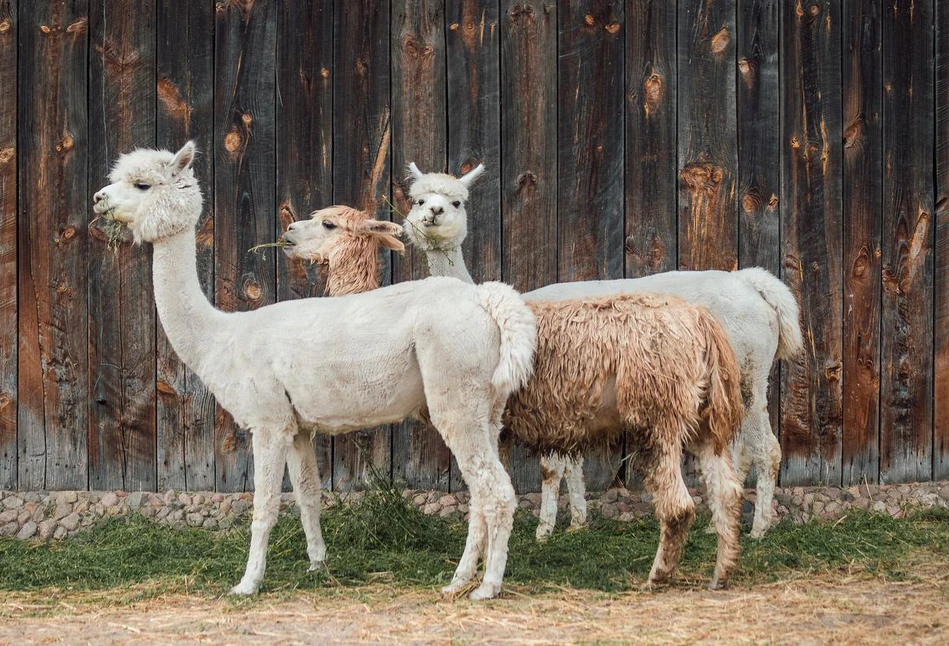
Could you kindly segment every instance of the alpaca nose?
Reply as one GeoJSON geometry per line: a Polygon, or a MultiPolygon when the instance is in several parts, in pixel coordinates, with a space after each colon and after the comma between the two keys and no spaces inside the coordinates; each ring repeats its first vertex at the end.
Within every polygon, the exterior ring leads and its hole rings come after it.
{"type": "Polygon", "coordinates": [[[94,204],[95,204],[101,201],[104,197],[104,195],[102,191],[96,192],[93,198],[94,204]]]}
{"type": "Polygon", "coordinates": [[[433,215],[437,216],[443,214],[444,210],[443,207],[434,207],[434,206],[430,208],[430,209],[433,215]]]}

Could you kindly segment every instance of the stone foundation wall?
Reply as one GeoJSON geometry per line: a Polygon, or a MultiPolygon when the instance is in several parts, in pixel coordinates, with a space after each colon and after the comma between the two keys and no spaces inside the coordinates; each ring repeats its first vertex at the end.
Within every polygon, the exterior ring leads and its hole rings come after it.
{"type": "MultiPolygon", "coordinates": [[[[21,539],[59,539],[82,530],[100,518],[137,513],[163,524],[182,527],[227,528],[253,507],[252,493],[185,493],[170,491],[160,494],[144,492],[24,492],[0,491],[0,536],[11,536],[21,539]]],[[[864,485],[846,488],[793,487],[775,490],[775,511],[779,519],[789,518],[796,523],[812,520],[834,521],[856,508],[901,517],[912,508],[949,507],[949,481],[895,485],[864,485]]],[[[611,489],[605,492],[588,495],[591,520],[598,517],[626,521],[652,515],[652,507],[649,494],[621,489],[611,489]]],[[[468,510],[468,494],[407,490],[403,494],[427,515],[466,517],[468,510]]],[[[326,492],[323,497],[324,508],[356,499],[362,494],[358,492],[338,494],[326,492]]],[[[539,492],[519,496],[519,508],[537,514],[540,498],[539,492]]],[[[752,489],[746,492],[745,514],[752,512],[755,496],[752,489]]],[[[295,507],[292,494],[282,494],[283,507],[295,507]]],[[[693,497],[701,511],[705,508],[700,491],[692,491],[693,497]]],[[[567,496],[563,495],[558,502],[562,511],[567,508],[567,496]]]]}

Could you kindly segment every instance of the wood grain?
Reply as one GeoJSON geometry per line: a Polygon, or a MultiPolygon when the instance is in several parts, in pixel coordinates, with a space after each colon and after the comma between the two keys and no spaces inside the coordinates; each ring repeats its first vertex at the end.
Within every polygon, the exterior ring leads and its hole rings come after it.
{"type": "MultiPolygon", "coordinates": [[[[214,295],[214,143],[214,4],[206,2],[181,4],[175,0],[159,0],[157,10],[156,89],[157,95],[156,130],[157,146],[176,151],[188,140],[195,140],[198,151],[193,167],[204,197],[204,210],[196,229],[197,270],[204,293],[213,303],[214,295]]],[[[158,490],[210,491],[215,489],[214,423],[216,406],[214,399],[200,379],[179,360],[159,323],[156,342],[158,490]]]]}
{"type": "Polygon", "coordinates": [[[841,16],[839,0],[825,0],[802,5],[782,2],[781,95],[784,106],[782,117],[782,244],[784,255],[784,278],[800,302],[805,349],[801,357],[782,370],[782,403],[781,442],[785,458],[781,474],[784,485],[840,483],[841,464],[842,277],[841,208],[841,16]]]}
{"type": "Polygon", "coordinates": [[[935,303],[934,326],[935,333],[934,414],[933,479],[942,480],[949,478],[949,6],[936,4],[936,103],[935,126],[936,159],[935,244],[935,303]]]}
{"type": "Polygon", "coordinates": [[[881,289],[881,225],[883,168],[882,157],[883,134],[881,125],[882,95],[881,2],[877,2],[845,3],[842,19],[844,59],[842,69],[844,111],[843,188],[844,293],[843,370],[842,484],[848,486],[865,482],[877,482],[879,453],[879,420],[881,289]]]}
{"type": "Polygon", "coordinates": [[[0,0],[0,70],[12,70],[0,90],[0,489],[15,489],[17,484],[17,305],[17,75],[17,37],[18,25],[16,0],[0,0]]]}
{"type": "Polygon", "coordinates": [[[18,84],[18,184],[19,188],[18,243],[19,260],[18,281],[19,314],[18,331],[18,486],[23,490],[85,489],[88,484],[87,426],[89,405],[87,328],[87,223],[91,218],[91,201],[88,191],[88,6],[85,0],[49,3],[24,2],[19,5],[19,76],[44,81],[18,84]]]}
{"type": "Polygon", "coordinates": [[[934,141],[934,96],[933,35],[934,0],[889,1],[884,5],[882,26],[884,91],[883,96],[883,275],[880,449],[880,480],[886,482],[929,480],[932,474],[933,358],[932,350],[933,328],[933,147],[919,143],[934,141]]]}

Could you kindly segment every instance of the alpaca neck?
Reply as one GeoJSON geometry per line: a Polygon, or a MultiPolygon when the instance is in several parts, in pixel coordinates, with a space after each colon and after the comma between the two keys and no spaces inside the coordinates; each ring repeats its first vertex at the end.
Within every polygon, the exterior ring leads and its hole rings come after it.
{"type": "Polygon", "coordinates": [[[153,279],[156,307],[163,328],[176,353],[185,364],[200,374],[200,364],[207,351],[209,337],[226,316],[211,305],[203,293],[197,274],[195,237],[194,230],[190,229],[153,242],[153,279]]]}
{"type": "Polygon", "coordinates": [[[374,240],[367,237],[350,241],[335,252],[330,254],[328,267],[327,286],[327,293],[331,296],[340,296],[361,293],[373,290],[379,287],[379,267],[377,246],[374,240]]]}
{"type": "Polygon", "coordinates": [[[439,250],[431,249],[426,251],[426,256],[431,276],[444,276],[457,278],[467,283],[474,283],[466,267],[460,246],[450,249],[439,250]]]}

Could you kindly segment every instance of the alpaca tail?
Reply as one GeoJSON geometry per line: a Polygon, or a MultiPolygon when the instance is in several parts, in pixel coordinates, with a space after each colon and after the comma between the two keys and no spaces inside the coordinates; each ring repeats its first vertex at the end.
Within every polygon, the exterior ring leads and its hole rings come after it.
{"type": "Polygon", "coordinates": [[[710,313],[702,307],[698,324],[705,341],[708,385],[706,396],[706,405],[703,411],[704,422],[711,435],[716,454],[725,451],[736,435],[742,421],[743,409],[740,385],[740,371],[736,356],[723,329],[710,313]]]}
{"type": "Polygon", "coordinates": [[[481,305],[495,321],[500,331],[499,361],[492,380],[493,385],[499,394],[505,399],[525,385],[532,374],[537,341],[536,325],[534,315],[514,289],[505,284],[497,282],[488,282],[477,287],[481,305]]]}
{"type": "Polygon", "coordinates": [[[746,284],[757,292],[774,311],[778,319],[779,329],[779,341],[776,354],[777,359],[790,359],[797,355],[802,349],[803,343],[799,320],[799,309],[797,301],[791,290],[778,278],[763,268],[755,267],[737,271],[736,275],[746,284]]]}

